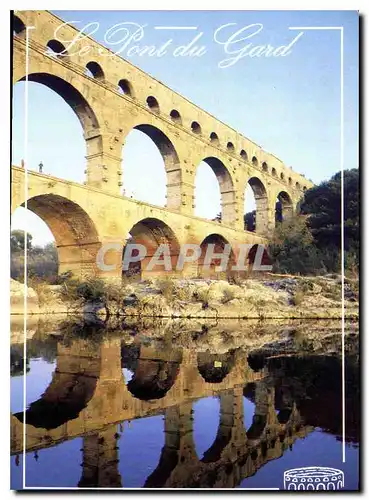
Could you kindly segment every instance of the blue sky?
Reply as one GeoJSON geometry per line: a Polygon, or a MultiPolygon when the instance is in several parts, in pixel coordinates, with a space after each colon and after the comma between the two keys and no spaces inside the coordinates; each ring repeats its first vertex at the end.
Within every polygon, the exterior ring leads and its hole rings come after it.
{"type": "MultiPolygon", "coordinates": [[[[236,48],[251,42],[255,45],[287,45],[299,33],[289,30],[289,26],[344,26],[344,81],[345,112],[344,168],[358,168],[358,14],[353,11],[242,11],[167,12],[163,11],[54,11],[65,21],[80,21],[79,27],[96,20],[101,24],[93,37],[102,43],[107,29],[120,22],[134,22],[144,26],[145,37],[137,44],[161,46],[169,38],[173,38],[173,47],[189,42],[196,34],[203,33],[196,44],[206,46],[206,53],[199,58],[173,57],[170,49],[164,57],[134,56],[128,57],[124,50],[122,56],[246,136],[316,183],[329,178],[340,169],[340,32],[331,30],[305,31],[287,57],[244,57],[231,67],[220,69],[217,64],[226,57],[224,47],[213,40],[215,30],[226,23],[235,23],[222,31],[218,37],[225,39],[240,28],[255,23],[263,25],[260,33],[239,44],[236,48]],[[154,26],[197,26],[197,31],[155,31],[154,26]]],[[[74,113],[61,98],[45,87],[31,82],[29,89],[29,168],[36,168],[42,159],[45,172],[79,182],[84,181],[85,149],[81,127],[74,113]]],[[[139,199],[163,206],[165,198],[165,175],[160,155],[153,144],[139,132],[133,131],[128,138],[123,154],[125,189],[139,199]],[[152,187],[154,180],[158,190],[153,192],[152,187]]],[[[200,165],[196,182],[196,215],[212,218],[220,211],[219,190],[215,177],[208,166],[200,165]]],[[[13,119],[13,163],[19,164],[23,154],[24,82],[14,86],[13,119]]],[[[26,218],[19,208],[14,216],[12,228],[26,228],[34,234],[36,243],[43,244],[53,238],[48,230],[35,216],[26,218]]],[[[247,192],[246,210],[253,208],[253,198],[247,192]]]]}

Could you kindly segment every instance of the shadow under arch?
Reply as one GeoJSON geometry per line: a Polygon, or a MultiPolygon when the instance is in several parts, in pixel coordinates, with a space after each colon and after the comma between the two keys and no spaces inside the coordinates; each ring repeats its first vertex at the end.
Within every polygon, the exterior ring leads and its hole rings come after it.
{"type": "MultiPolygon", "coordinates": [[[[123,250],[123,274],[130,275],[138,275],[142,278],[149,276],[161,275],[169,271],[175,271],[180,250],[180,246],[177,238],[173,230],[164,222],[156,218],[145,218],[136,223],[129,232],[130,236],[123,250]],[[131,251],[129,246],[133,244],[142,245],[146,251],[146,256],[141,261],[130,263],[128,257],[131,251]],[[167,245],[166,250],[169,254],[170,265],[171,269],[166,269],[165,261],[165,257],[160,258],[158,262],[150,268],[148,267],[153,256],[154,256],[160,245],[167,245]]],[[[132,249],[132,256],[138,255],[138,250],[132,249]]]]}
{"type": "Polygon", "coordinates": [[[231,269],[236,263],[236,258],[232,248],[230,252],[225,271],[217,271],[217,267],[221,266],[221,258],[213,258],[208,263],[206,260],[207,251],[210,254],[213,248],[213,254],[221,254],[225,253],[226,245],[231,245],[221,234],[214,233],[207,236],[202,242],[200,246],[201,250],[201,253],[198,260],[198,275],[202,277],[213,278],[218,278],[220,273],[225,273],[228,278],[235,272],[231,269]]]}
{"type": "Polygon", "coordinates": [[[221,197],[221,209],[222,223],[227,224],[231,224],[237,219],[234,206],[235,198],[235,190],[233,181],[229,171],[221,160],[216,157],[207,157],[201,160],[207,164],[211,168],[217,179],[219,186],[221,197]]]}
{"type": "MultiPolygon", "coordinates": [[[[77,116],[81,124],[86,142],[86,147],[87,155],[101,152],[102,148],[102,139],[100,133],[100,126],[96,115],[91,106],[83,95],[71,84],[58,76],[43,72],[33,73],[28,75],[28,81],[38,83],[44,85],[58,94],[70,106],[77,116]]],[[[25,76],[17,81],[26,81],[25,76]]]]}
{"type": "Polygon", "coordinates": [[[198,353],[197,358],[197,364],[199,372],[204,380],[208,383],[221,383],[226,376],[230,373],[233,368],[235,364],[235,351],[233,350],[223,354],[213,354],[209,352],[202,352],[198,353]]]}
{"type": "Polygon", "coordinates": [[[172,141],[168,138],[166,134],[157,127],[150,124],[138,124],[131,129],[141,132],[151,139],[158,149],[163,159],[167,180],[166,207],[172,209],[178,209],[181,207],[182,199],[181,187],[182,173],[179,158],[175,147],[172,141]]]}
{"type": "Polygon", "coordinates": [[[174,384],[177,378],[182,360],[182,350],[172,352],[168,360],[162,354],[153,349],[134,346],[124,346],[122,349],[122,365],[133,372],[133,378],[127,383],[127,388],[134,397],[141,400],[146,401],[163,398],[174,384]]]}
{"type": "MultiPolygon", "coordinates": [[[[84,270],[96,266],[96,254],[100,246],[98,233],[94,223],[84,209],[74,202],[66,198],[59,195],[48,193],[50,194],[37,195],[27,200],[27,208],[38,216],[47,224],[55,239],[58,254],[59,270],[59,274],[65,272],[69,271],[76,276],[83,277],[84,270]]],[[[21,206],[25,206],[24,202],[21,206]]]]}

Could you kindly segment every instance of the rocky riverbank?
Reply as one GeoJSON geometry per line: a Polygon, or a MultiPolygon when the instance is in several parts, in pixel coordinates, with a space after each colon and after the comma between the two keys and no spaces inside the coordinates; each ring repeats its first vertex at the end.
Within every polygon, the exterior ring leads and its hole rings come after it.
{"type": "MultiPolygon", "coordinates": [[[[321,277],[310,277],[288,276],[270,274],[261,279],[249,279],[232,284],[226,281],[198,279],[185,280],[173,279],[165,279],[149,280],[137,283],[127,283],[120,286],[107,285],[101,286],[97,293],[93,283],[83,284],[84,290],[90,287],[89,294],[82,297],[68,292],[68,284],[54,286],[42,285],[33,290],[28,288],[28,314],[64,314],[71,315],[92,314],[104,319],[111,317],[129,317],[142,318],[147,317],[201,319],[217,320],[224,319],[299,319],[342,318],[341,285],[340,277],[329,276],[321,277]]],[[[345,279],[344,296],[345,317],[349,319],[357,319],[359,306],[358,282],[345,279]]],[[[11,288],[11,312],[15,315],[23,315],[24,286],[12,279],[11,288]]]]}

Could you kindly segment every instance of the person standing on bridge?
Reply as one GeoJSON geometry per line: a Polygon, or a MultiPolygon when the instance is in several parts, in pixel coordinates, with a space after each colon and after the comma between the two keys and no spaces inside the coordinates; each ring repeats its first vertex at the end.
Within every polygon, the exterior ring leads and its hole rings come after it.
{"type": "Polygon", "coordinates": [[[41,161],[38,166],[39,166],[39,173],[43,173],[43,165],[42,161],[41,161]]]}

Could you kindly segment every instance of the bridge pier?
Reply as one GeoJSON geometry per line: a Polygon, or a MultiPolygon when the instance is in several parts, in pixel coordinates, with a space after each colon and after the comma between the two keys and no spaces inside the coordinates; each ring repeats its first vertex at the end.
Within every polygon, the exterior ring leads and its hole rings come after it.
{"type": "Polygon", "coordinates": [[[106,429],[91,435],[84,436],[83,441],[83,448],[82,475],[77,487],[122,488],[122,481],[118,466],[119,462],[118,445],[119,434],[117,432],[117,426],[113,425],[106,429]]]}

